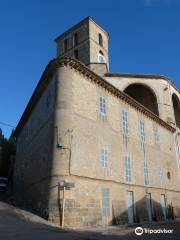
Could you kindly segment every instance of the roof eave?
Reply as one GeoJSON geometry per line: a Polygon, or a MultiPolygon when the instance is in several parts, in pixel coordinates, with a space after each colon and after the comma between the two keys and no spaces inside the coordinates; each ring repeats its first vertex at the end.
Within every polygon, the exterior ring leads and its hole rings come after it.
{"type": "Polygon", "coordinates": [[[175,128],[170,125],[156,115],[148,109],[123,92],[121,91],[94,72],[92,71],[78,60],[70,58],[57,58],[50,61],[50,62],[45,69],[39,82],[33,93],[17,126],[14,133],[14,136],[18,136],[22,128],[25,124],[29,117],[33,109],[37,103],[42,93],[48,84],[51,78],[51,77],[58,67],[62,66],[68,66],[68,65],[81,73],[106,89],[119,98],[135,108],[161,125],[172,132],[175,132],[175,128]]]}

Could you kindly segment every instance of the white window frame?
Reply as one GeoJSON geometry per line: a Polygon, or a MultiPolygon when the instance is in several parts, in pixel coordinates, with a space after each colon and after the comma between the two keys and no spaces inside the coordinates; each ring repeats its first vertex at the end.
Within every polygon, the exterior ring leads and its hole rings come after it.
{"type": "Polygon", "coordinates": [[[125,176],[125,180],[127,183],[131,183],[132,181],[132,161],[130,156],[128,155],[127,154],[124,158],[124,168],[125,174],[124,178],[125,176]]]}
{"type": "Polygon", "coordinates": [[[128,138],[129,132],[129,122],[128,111],[124,109],[122,111],[122,125],[123,135],[127,136],[128,138]]]}
{"type": "Polygon", "coordinates": [[[101,189],[102,199],[102,216],[105,217],[110,216],[110,199],[109,188],[103,188],[101,189]]]}
{"type": "Polygon", "coordinates": [[[100,113],[102,116],[106,116],[107,115],[106,106],[106,98],[105,97],[101,95],[99,98],[99,109],[100,113]]]}
{"type": "Polygon", "coordinates": [[[154,144],[158,146],[159,146],[159,138],[160,140],[159,136],[159,132],[157,127],[155,127],[153,128],[153,132],[154,144]]]}
{"type": "Polygon", "coordinates": [[[140,120],[139,125],[139,130],[140,136],[141,146],[144,151],[145,151],[146,136],[145,125],[144,121],[142,120],[140,120]]]}
{"type": "Polygon", "coordinates": [[[100,150],[100,159],[101,167],[103,168],[107,168],[108,166],[108,160],[109,162],[108,157],[108,153],[109,155],[108,150],[106,147],[102,147],[100,150]]]}
{"type": "Polygon", "coordinates": [[[143,120],[140,120],[140,125],[139,123],[140,129],[140,138],[142,143],[145,143],[146,141],[146,135],[145,128],[145,124],[143,120]]]}
{"type": "Polygon", "coordinates": [[[144,180],[144,184],[145,186],[149,186],[149,170],[148,163],[146,160],[143,162],[143,166],[144,180]]]}
{"type": "Polygon", "coordinates": [[[161,184],[163,184],[163,171],[161,167],[159,167],[158,170],[158,176],[161,184]]]}

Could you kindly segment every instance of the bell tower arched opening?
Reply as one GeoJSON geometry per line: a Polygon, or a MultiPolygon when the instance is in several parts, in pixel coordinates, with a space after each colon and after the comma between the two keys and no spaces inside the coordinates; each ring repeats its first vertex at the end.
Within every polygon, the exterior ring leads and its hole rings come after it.
{"type": "Polygon", "coordinates": [[[173,107],[174,111],[174,115],[176,123],[176,125],[179,129],[180,127],[180,101],[177,95],[175,94],[173,94],[172,97],[173,107]]]}
{"type": "Polygon", "coordinates": [[[157,98],[155,94],[152,89],[145,85],[141,84],[136,84],[136,83],[128,86],[124,91],[124,92],[147,108],[152,112],[158,116],[159,116],[159,112],[158,107],[157,98]]]}

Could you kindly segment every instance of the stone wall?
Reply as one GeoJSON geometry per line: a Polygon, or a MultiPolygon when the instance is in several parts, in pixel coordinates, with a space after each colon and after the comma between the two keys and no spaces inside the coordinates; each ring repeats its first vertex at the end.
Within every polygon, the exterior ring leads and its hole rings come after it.
{"type": "Polygon", "coordinates": [[[56,40],[57,44],[57,56],[60,57],[68,57],[75,58],[74,51],[78,49],[78,59],[83,63],[91,67],[91,63],[98,63],[98,57],[99,51],[102,51],[104,56],[106,60],[107,66],[109,68],[108,44],[108,34],[97,24],[96,24],[92,19],[88,18],[87,19],[76,26],[70,31],[69,31],[65,33],[56,40]],[[73,37],[75,33],[77,34],[78,38],[78,44],[74,46],[73,43],[73,37]],[[99,34],[103,35],[102,36],[103,42],[103,46],[99,46],[99,34]],[[65,40],[67,40],[67,49],[64,53],[63,49],[63,45],[65,40]]]}
{"type": "Polygon", "coordinates": [[[73,116],[71,120],[72,133],[70,168],[70,175],[73,176],[70,180],[75,182],[75,189],[69,190],[70,199],[68,202],[73,203],[73,207],[67,207],[65,224],[69,226],[82,226],[104,224],[108,224],[114,221],[119,223],[127,222],[127,191],[133,191],[134,195],[135,221],[147,221],[146,194],[147,192],[151,193],[155,211],[155,219],[162,220],[163,216],[160,204],[160,194],[165,194],[168,205],[172,202],[177,217],[179,217],[179,183],[176,156],[174,145],[174,137],[172,133],[154,121],[148,118],[114,96],[108,93],[108,91],[97,85],[76,72],[72,70],[72,99],[73,109],[71,109],[73,116]],[[146,142],[146,158],[149,168],[149,186],[144,186],[143,167],[144,156],[140,144],[139,130],[138,126],[141,119],[145,122],[145,126],[147,139],[146,142]],[[102,200],[101,191],[102,186],[110,189],[110,203],[111,213],[108,218],[103,219],[101,212],[101,204],[102,200]],[[122,109],[127,109],[129,114],[129,139],[128,148],[126,149],[123,142],[121,115],[122,109]],[[132,170],[133,174],[133,179],[130,184],[125,181],[124,174],[125,170],[123,156],[128,153],[132,158],[133,166],[132,170]],[[102,168],[100,164],[100,148],[105,145],[109,151],[109,160],[107,168],[102,168]],[[105,96],[107,105],[107,116],[102,118],[99,112],[99,95],[105,96]],[[153,139],[153,130],[154,126],[158,128],[160,139],[159,146],[156,146],[153,139]],[[163,181],[161,182],[158,175],[158,165],[163,169],[163,181]],[[168,180],[167,172],[172,176],[168,180]],[[91,215],[90,211],[98,213],[91,215]],[[91,202],[92,208],[88,207],[91,202]]]}
{"type": "MultiPolygon", "coordinates": [[[[163,194],[166,196],[166,206],[173,204],[175,218],[180,218],[179,192],[169,191],[165,189],[155,188],[146,188],[142,186],[137,186],[127,185],[112,181],[92,179],[90,178],[74,176],[70,177],[65,177],[66,181],[75,183],[75,187],[70,190],[66,190],[65,195],[65,211],[64,222],[65,226],[70,227],[78,227],[97,226],[110,224],[123,224],[128,222],[127,201],[127,192],[132,190],[133,194],[134,202],[133,206],[134,212],[134,222],[147,222],[148,218],[146,198],[146,194],[150,192],[152,199],[152,215],[153,221],[161,221],[165,220],[163,215],[162,210],[160,203],[160,195],[163,194]],[[102,188],[106,188],[109,189],[109,209],[110,211],[108,216],[102,216],[102,188]]],[[[50,210],[50,215],[49,219],[56,224],[61,225],[62,217],[62,212],[63,192],[61,189],[59,192],[59,201],[57,197],[58,193],[58,189],[54,189],[54,202],[52,202],[50,210]]],[[[168,213],[167,216],[168,219],[168,213]]]]}
{"type": "Polygon", "coordinates": [[[52,174],[52,165],[53,159],[52,152],[54,141],[54,110],[56,99],[56,81],[54,76],[45,90],[42,95],[40,99],[34,108],[28,120],[25,125],[22,129],[17,139],[17,148],[16,155],[13,178],[13,191],[15,195],[19,198],[24,199],[35,208],[41,209],[44,208],[42,215],[47,217],[48,200],[49,196],[50,185],[49,178],[52,174]]]}
{"type": "Polygon", "coordinates": [[[123,91],[130,85],[135,83],[144,85],[150,88],[155,93],[157,100],[159,112],[159,116],[166,122],[169,122],[169,119],[172,119],[172,122],[175,122],[173,106],[172,101],[172,94],[175,93],[179,98],[180,100],[180,94],[178,90],[170,84],[167,80],[151,78],[152,79],[144,78],[139,78],[133,77],[135,78],[121,77],[105,77],[106,80],[120,90],[123,91]]]}
{"type": "Polygon", "coordinates": [[[157,174],[157,166],[160,165],[164,170],[164,186],[172,188],[179,189],[175,177],[177,174],[177,164],[174,146],[174,138],[172,133],[126,104],[114,96],[110,95],[107,91],[86,79],[81,76],[77,76],[73,82],[73,91],[74,121],[72,155],[74,160],[73,165],[73,170],[85,176],[108,178],[120,181],[124,181],[124,176],[123,155],[130,154],[133,160],[133,181],[137,184],[143,185],[143,176],[139,174],[143,168],[143,154],[140,143],[139,121],[143,120],[145,124],[146,136],[146,158],[149,163],[150,173],[150,181],[152,186],[156,187],[160,187],[160,185],[157,174]],[[127,110],[129,114],[129,138],[128,149],[126,149],[123,143],[122,120],[122,112],[123,108],[127,110]],[[107,169],[101,168],[99,158],[100,147],[107,146],[109,150],[109,165],[107,169]],[[107,111],[107,116],[103,119],[99,112],[99,96],[102,95],[106,97],[107,111]],[[153,129],[155,125],[158,129],[160,139],[159,146],[156,146],[154,142],[153,129]],[[167,180],[166,174],[169,170],[171,173],[171,180],[167,180]]]}
{"type": "Polygon", "coordinates": [[[179,185],[178,171],[174,143],[174,137],[171,132],[107,91],[78,72],[68,67],[59,67],[51,82],[33,111],[27,123],[28,126],[32,119],[36,120],[42,116],[43,122],[26,140],[26,125],[22,130],[18,139],[18,148],[14,176],[16,193],[23,193],[24,197],[37,209],[40,214],[59,225],[62,220],[62,192],[57,185],[60,180],[75,182],[75,188],[66,191],[65,218],[65,226],[75,227],[84,226],[95,226],[105,224],[127,223],[127,192],[132,190],[134,197],[134,221],[147,221],[146,194],[151,192],[156,220],[163,220],[160,202],[160,194],[165,194],[167,204],[173,204],[176,217],[180,217],[179,208],[179,185]],[[149,168],[149,186],[144,186],[143,166],[144,156],[140,144],[139,127],[139,120],[144,120],[146,133],[146,158],[149,168]],[[127,109],[129,116],[129,134],[127,148],[123,142],[122,121],[121,113],[123,109],[127,109]],[[125,170],[124,157],[127,153],[132,158],[132,183],[125,182],[125,170]],[[109,215],[104,218],[102,214],[102,188],[109,188],[109,215]],[[104,146],[108,148],[108,166],[103,169],[100,163],[100,149],[104,146]],[[107,116],[102,116],[99,111],[99,99],[101,95],[106,96],[107,116]],[[153,137],[153,127],[158,127],[160,139],[159,146],[155,145],[153,137]],[[45,111],[48,101],[49,90],[53,92],[54,102],[50,108],[49,113],[45,111]],[[163,181],[161,182],[158,175],[158,165],[163,169],[163,181]],[[166,175],[170,172],[170,180],[166,175]]]}

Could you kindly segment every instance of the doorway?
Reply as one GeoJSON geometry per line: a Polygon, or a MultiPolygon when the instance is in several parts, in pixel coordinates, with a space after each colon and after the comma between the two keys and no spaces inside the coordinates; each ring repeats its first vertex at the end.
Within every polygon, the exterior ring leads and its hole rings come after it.
{"type": "Polygon", "coordinates": [[[130,224],[134,223],[134,206],[133,193],[132,191],[128,191],[127,194],[127,200],[128,214],[128,223],[130,224]]]}
{"type": "Polygon", "coordinates": [[[160,203],[163,215],[164,219],[165,221],[166,219],[166,201],[165,196],[166,195],[162,194],[160,196],[160,203]]]}
{"type": "Polygon", "coordinates": [[[152,204],[151,193],[147,193],[146,196],[146,203],[147,207],[148,219],[149,222],[152,222],[152,204]]]}

